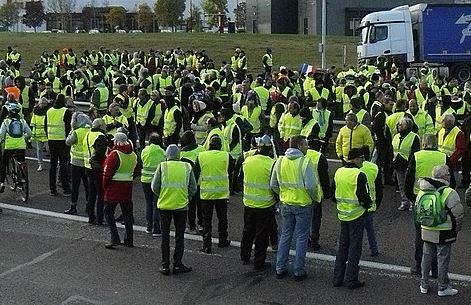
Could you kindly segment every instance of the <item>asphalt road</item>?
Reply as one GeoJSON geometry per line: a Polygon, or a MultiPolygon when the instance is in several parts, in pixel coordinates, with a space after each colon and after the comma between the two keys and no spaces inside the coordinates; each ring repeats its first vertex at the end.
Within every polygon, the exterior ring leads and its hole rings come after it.
{"type": "MultiPolygon", "coordinates": [[[[409,267],[413,261],[414,230],[410,213],[397,211],[400,199],[394,188],[386,186],[384,200],[375,217],[380,255],[374,258],[369,257],[368,243],[365,236],[362,258],[370,268],[362,268],[361,277],[367,281],[367,286],[355,292],[331,287],[333,265],[330,261],[335,252],[339,228],[334,204],[328,200],[323,201],[324,210],[321,231],[321,250],[309,256],[323,259],[308,259],[308,281],[297,284],[291,279],[281,281],[274,279],[274,270],[255,274],[251,268],[240,264],[238,247],[220,250],[215,246],[213,256],[197,253],[201,246],[201,241],[187,240],[185,261],[196,269],[193,273],[169,278],[161,276],[157,271],[160,264],[160,240],[140,232],[136,232],[136,249],[119,249],[113,252],[103,248],[104,243],[109,240],[108,228],[52,217],[39,216],[5,209],[0,218],[0,304],[296,304],[300,303],[343,304],[347,302],[362,304],[421,304],[425,303],[440,304],[437,295],[421,296],[418,292],[419,279],[403,272],[391,272],[396,266],[409,267]],[[369,265],[368,262],[383,263],[387,265],[369,265]]],[[[7,190],[0,197],[2,203],[61,213],[69,206],[68,197],[49,197],[48,172],[35,173],[36,163],[28,160],[32,193],[30,202],[23,204],[15,193],[7,190]]],[[[471,276],[471,260],[469,256],[471,224],[470,217],[466,215],[463,228],[453,249],[450,271],[457,274],[471,276]]],[[[241,241],[243,218],[243,210],[240,197],[236,195],[231,198],[228,210],[229,220],[229,238],[235,241],[241,241]]],[[[137,227],[145,225],[145,208],[141,186],[136,181],[134,191],[134,212],[137,227]]],[[[451,304],[467,304],[471,298],[470,281],[458,282],[461,295],[446,300],[451,304]]],[[[83,196],[79,200],[79,215],[85,216],[85,202],[83,196]]],[[[331,175],[339,163],[329,163],[331,175]]]]}

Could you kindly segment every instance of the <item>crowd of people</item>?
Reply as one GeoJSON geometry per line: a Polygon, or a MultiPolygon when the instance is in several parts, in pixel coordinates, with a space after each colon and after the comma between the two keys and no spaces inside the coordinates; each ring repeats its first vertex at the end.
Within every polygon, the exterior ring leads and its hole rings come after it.
{"type": "Polygon", "coordinates": [[[244,206],[244,226],[241,244],[242,264],[250,264],[252,245],[255,244],[253,264],[256,270],[265,270],[271,266],[266,260],[268,245],[276,252],[276,277],[282,280],[288,273],[288,256],[293,235],[296,239],[296,255],[293,265],[295,281],[306,279],[305,258],[308,247],[318,250],[322,215],[322,201],[330,198],[336,203],[341,227],[334,273],[333,285],[356,289],[365,285],[358,277],[363,235],[366,229],[371,257],[379,254],[373,215],[383,199],[383,185],[395,185],[401,194],[400,211],[414,211],[416,228],[416,262],[411,271],[422,276],[420,291],[427,294],[429,270],[439,280],[439,296],[455,295],[458,291],[450,286],[447,274],[451,247],[460,229],[464,208],[454,186],[468,188],[470,180],[471,80],[460,85],[455,78],[444,78],[426,63],[413,77],[407,77],[394,60],[380,57],[361,66],[338,71],[334,68],[305,73],[282,66],[273,71],[272,49],[267,49],[257,69],[248,70],[246,53],[238,47],[229,59],[217,65],[205,51],[181,50],[127,52],[102,48],[77,55],[71,49],[57,50],[52,54],[43,53],[27,77],[21,75],[21,54],[9,47],[5,60],[0,61],[0,76],[3,94],[3,105],[0,115],[0,138],[4,140],[0,180],[0,192],[4,191],[5,167],[12,156],[24,163],[26,149],[34,144],[38,162],[37,172],[44,171],[43,156],[47,146],[51,159],[49,171],[50,196],[57,196],[58,174],[63,196],[72,197],[66,214],[76,215],[80,188],[83,183],[89,223],[100,225],[107,223],[111,232],[111,241],[105,248],[112,249],[122,244],[133,248],[133,180],[139,176],[146,203],[147,233],[162,237],[162,274],[170,275],[170,230],[172,219],[176,228],[172,273],[190,272],[193,268],[183,265],[184,233],[203,234],[202,253],[212,253],[212,215],[215,208],[218,220],[218,247],[223,248],[231,244],[228,234],[227,204],[231,195],[241,192],[244,206]],[[123,244],[116,228],[115,210],[119,203],[126,232],[123,244]],[[327,157],[336,155],[343,163],[330,182],[327,157]],[[346,120],[333,145],[334,118],[346,120]],[[443,214],[437,221],[429,222],[436,216],[431,210],[443,214]],[[83,104],[90,105],[86,112],[78,109],[83,104]],[[248,71],[261,70],[255,76],[248,71]]]}

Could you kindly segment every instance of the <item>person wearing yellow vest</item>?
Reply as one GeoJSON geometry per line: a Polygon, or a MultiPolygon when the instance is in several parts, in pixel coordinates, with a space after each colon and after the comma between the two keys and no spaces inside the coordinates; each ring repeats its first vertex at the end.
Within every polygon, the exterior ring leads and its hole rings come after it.
{"type": "Polygon", "coordinates": [[[299,115],[301,119],[302,123],[302,129],[300,133],[300,135],[306,137],[308,141],[312,139],[313,140],[319,141],[319,137],[320,127],[316,119],[313,118],[311,110],[307,107],[304,107],[299,111],[299,115]]]}
{"type": "Polygon", "coordinates": [[[71,176],[72,187],[71,204],[70,208],[63,213],[73,215],[77,215],[77,203],[79,195],[79,187],[82,180],[86,194],[85,198],[88,198],[88,182],[84,160],[83,141],[86,135],[90,131],[91,125],[91,121],[87,115],[79,112],[73,114],[71,122],[72,129],[66,139],[66,145],[71,147],[70,152],[71,176]]]}
{"type": "Polygon", "coordinates": [[[243,265],[248,265],[250,260],[253,244],[255,244],[254,255],[254,270],[264,270],[270,267],[270,263],[266,262],[266,255],[270,237],[274,228],[275,212],[275,205],[277,198],[270,188],[270,181],[272,169],[275,162],[273,155],[272,142],[269,136],[265,135],[256,139],[257,145],[257,150],[252,156],[248,156],[243,162],[238,181],[243,183],[244,225],[242,236],[240,254],[243,265]]]}
{"type": "MultiPolygon", "coordinates": [[[[136,145],[137,136],[135,116],[135,111],[133,103],[133,97],[129,96],[128,92],[128,85],[124,84],[120,84],[118,91],[118,94],[114,97],[113,101],[119,105],[119,111],[126,117],[128,125],[129,133],[129,138],[132,142],[134,147],[138,147],[136,145]]],[[[132,91],[133,87],[130,85],[129,90],[132,91]]]]}
{"type": "MultiPolygon", "coordinates": [[[[186,130],[182,135],[180,139],[181,150],[180,153],[180,159],[190,164],[193,168],[196,162],[198,155],[206,149],[201,145],[196,143],[195,134],[190,130],[186,130]]],[[[199,194],[199,187],[198,185],[196,195],[191,198],[188,205],[188,230],[186,230],[186,233],[193,234],[197,234],[202,231],[203,219],[202,215],[201,202],[199,194]]]]}
{"type": "Polygon", "coordinates": [[[52,84],[52,88],[54,92],[54,93],[59,94],[60,92],[60,85],[61,83],[59,78],[55,76],[54,72],[52,71],[48,71],[46,75],[48,76],[44,79],[45,84],[46,83],[50,83],[52,84]]]}
{"type": "Polygon", "coordinates": [[[98,75],[96,75],[92,77],[92,83],[94,86],[94,88],[91,99],[91,105],[93,105],[98,109],[98,113],[100,117],[104,115],[106,112],[108,108],[109,96],[109,91],[98,75]]]}
{"type": "Polygon", "coordinates": [[[244,79],[246,74],[247,74],[248,68],[248,61],[246,57],[245,51],[241,50],[239,53],[238,64],[237,68],[237,72],[241,74],[244,79]]]}
{"type": "Polygon", "coordinates": [[[406,112],[406,114],[413,118],[414,123],[417,128],[417,133],[422,140],[425,134],[434,134],[436,133],[432,118],[428,113],[418,107],[417,101],[414,99],[409,100],[409,108],[406,112]]]}
{"type": "Polygon", "coordinates": [[[59,94],[56,99],[53,107],[46,112],[45,127],[47,135],[50,152],[50,165],[49,176],[50,196],[58,196],[56,185],[57,177],[57,165],[60,164],[59,174],[63,190],[63,196],[71,196],[69,183],[68,166],[68,157],[69,153],[65,141],[71,129],[71,122],[72,112],[65,107],[65,95],[59,94]]]}
{"type": "Polygon", "coordinates": [[[447,114],[443,117],[442,124],[441,122],[443,128],[439,131],[438,136],[438,150],[446,154],[450,159],[450,164],[455,176],[455,180],[458,180],[458,172],[461,168],[461,159],[465,152],[465,144],[464,133],[456,125],[456,117],[452,114],[447,114]]]}
{"type": "Polygon", "coordinates": [[[173,79],[171,75],[169,75],[169,68],[167,67],[163,67],[160,75],[156,74],[154,75],[154,79],[155,89],[159,91],[161,95],[164,95],[166,86],[167,87],[173,85],[173,79]]]}
{"type": "Polygon", "coordinates": [[[288,104],[288,110],[281,117],[278,123],[278,129],[280,136],[281,146],[285,151],[289,145],[289,139],[294,136],[300,135],[302,128],[302,122],[301,118],[299,114],[300,106],[297,100],[297,96],[292,98],[290,98],[290,102],[288,104]]]}
{"type": "Polygon", "coordinates": [[[0,193],[3,193],[5,188],[4,183],[6,176],[6,169],[11,158],[15,158],[20,163],[26,165],[25,161],[26,139],[27,138],[31,137],[31,131],[25,120],[21,117],[19,104],[12,103],[8,108],[8,115],[2,123],[0,129],[0,142],[4,142],[1,162],[0,167],[0,193]]]}
{"type": "Polygon", "coordinates": [[[317,252],[320,248],[319,240],[320,238],[320,229],[322,217],[322,199],[330,199],[330,182],[327,158],[320,152],[320,147],[323,145],[314,139],[308,139],[308,144],[309,148],[306,153],[306,158],[310,159],[314,166],[316,178],[319,182],[316,187],[316,197],[313,201],[312,220],[311,226],[310,243],[313,250],[317,252]]]}
{"type": "Polygon", "coordinates": [[[311,88],[308,93],[307,97],[308,101],[307,101],[306,105],[314,108],[318,100],[322,98],[326,100],[330,100],[329,95],[330,97],[330,93],[328,89],[324,87],[324,83],[323,79],[320,78],[315,80],[315,87],[311,88]]]}
{"type": "Polygon", "coordinates": [[[357,115],[358,122],[364,125],[369,128],[371,128],[371,126],[372,120],[370,115],[363,107],[363,102],[361,98],[357,97],[353,97],[350,102],[351,110],[349,110],[357,115]]]}
{"type": "Polygon", "coordinates": [[[38,163],[37,171],[39,172],[43,171],[43,149],[45,149],[47,141],[47,137],[45,129],[45,125],[46,113],[48,109],[48,103],[47,99],[43,98],[38,101],[37,106],[34,106],[30,124],[32,131],[32,138],[35,143],[36,155],[38,163]]]}
{"type": "Polygon", "coordinates": [[[429,273],[434,260],[438,260],[438,296],[452,296],[458,293],[457,289],[452,288],[448,276],[448,268],[451,256],[451,245],[456,241],[458,232],[461,231],[464,213],[464,208],[458,193],[453,188],[449,187],[450,181],[449,170],[446,165],[433,167],[432,178],[419,179],[419,186],[420,190],[416,203],[418,204],[422,195],[426,192],[439,192],[439,197],[441,210],[439,212],[444,213],[446,218],[444,223],[432,227],[421,224],[421,236],[424,242],[421,266],[421,278],[420,293],[427,294],[430,288],[428,283],[429,273]]]}
{"type": "Polygon", "coordinates": [[[218,231],[219,235],[218,248],[228,247],[231,242],[228,238],[227,206],[230,193],[230,184],[229,175],[233,170],[233,161],[228,152],[221,151],[222,145],[222,141],[219,137],[215,136],[210,139],[209,150],[199,153],[194,168],[195,176],[200,186],[200,193],[203,221],[203,248],[200,250],[205,253],[211,253],[212,220],[213,210],[215,208],[218,219],[218,231]]]}
{"type": "Polygon", "coordinates": [[[312,112],[312,117],[316,120],[319,127],[319,140],[321,145],[319,149],[324,155],[328,154],[329,142],[333,132],[333,115],[330,110],[327,109],[327,101],[322,98],[318,100],[315,108],[312,112]]]}
{"type": "Polygon", "coordinates": [[[390,137],[390,139],[393,139],[398,132],[396,126],[397,128],[397,124],[400,119],[404,118],[405,114],[405,112],[407,109],[407,100],[401,100],[403,99],[396,101],[395,108],[395,112],[390,115],[386,118],[386,124],[390,137]]]}
{"type": "MultiPolygon", "coordinates": [[[[236,122],[236,117],[232,108],[223,108],[219,113],[218,117],[219,121],[223,127],[222,128],[223,138],[220,139],[226,142],[222,144],[222,147],[225,147],[233,160],[237,160],[237,159],[242,153],[242,135],[239,127],[236,122]]],[[[208,138],[210,135],[208,133],[208,138]]]]}
{"type": "Polygon", "coordinates": [[[9,58],[11,62],[10,65],[14,67],[16,70],[20,70],[21,63],[22,57],[21,59],[21,54],[15,49],[14,48],[10,54],[9,53],[9,58]]]}
{"type": "Polygon", "coordinates": [[[155,90],[152,92],[150,98],[145,89],[139,89],[138,98],[135,102],[136,114],[136,119],[137,133],[140,147],[142,148],[145,146],[145,142],[149,134],[154,131],[162,135],[163,129],[163,113],[164,109],[163,104],[160,99],[160,94],[155,90]]]}
{"type": "Polygon", "coordinates": [[[266,53],[262,58],[262,64],[265,71],[265,73],[271,73],[273,65],[273,63],[272,50],[269,48],[267,48],[266,53]]]}
{"type": "Polygon", "coordinates": [[[410,118],[401,118],[397,124],[397,132],[392,141],[393,153],[392,166],[401,197],[401,203],[397,210],[403,211],[411,209],[411,201],[407,198],[405,188],[405,181],[407,168],[411,158],[416,152],[420,150],[420,139],[416,133],[412,132],[413,122],[410,118]]]}
{"type": "Polygon", "coordinates": [[[129,247],[133,247],[133,203],[132,199],[133,183],[134,178],[139,176],[140,171],[137,161],[137,156],[133,150],[132,146],[125,133],[117,132],[113,138],[114,146],[104,161],[103,172],[104,210],[106,220],[110,229],[111,237],[110,243],[106,244],[104,248],[112,249],[121,244],[115,220],[115,209],[119,203],[121,209],[125,227],[124,246],[129,247]]]}
{"type": "MultiPolygon", "coordinates": [[[[164,145],[167,146],[171,144],[178,144],[180,136],[183,131],[183,116],[180,104],[176,98],[172,96],[165,96],[164,98],[166,106],[164,117],[163,127],[164,145]]],[[[171,89],[173,92],[173,85],[170,89],[168,86],[166,90],[171,89]]]]}
{"type": "Polygon", "coordinates": [[[155,237],[161,236],[161,225],[160,216],[155,204],[155,196],[151,187],[151,182],[159,164],[165,160],[165,152],[162,148],[162,141],[160,135],[154,132],[149,135],[149,144],[142,150],[141,155],[142,166],[141,171],[141,179],[146,205],[146,214],[147,226],[146,233],[151,234],[155,237]]]}
{"type": "Polygon", "coordinates": [[[338,212],[337,216],[340,222],[340,236],[338,242],[338,246],[335,263],[333,285],[337,287],[343,286],[345,281],[349,289],[356,289],[364,286],[364,282],[359,281],[358,277],[359,273],[359,262],[361,258],[363,234],[368,212],[372,202],[368,185],[367,176],[361,169],[364,158],[364,151],[359,148],[353,148],[348,153],[346,165],[338,169],[335,174],[331,192],[332,194],[332,200],[336,203],[338,212]]]}
{"type": "Polygon", "coordinates": [[[294,231],[296,230],[296,254],[293,265],[294,273],[294,277],[296,281],[301,281],[305,279],[307,275],[305,268],[305,258],[308,246],[309,235],[311,223],[312,203],[316,198],[316,189],[318,182],[315,175],[314,165],[305,155],[308,148],[306,137],[300,136],[294,136],[290,138],[289,148],[286,150],[286,154],[278,159],[275,164],[271,175],[270,188],[280,197],[280,211],[282,219],[282,229],[281,236],[279,241],[276,262],[276,277],[280,279],[284,278],[288,272],[288,256],[294,231]]]}
{"type": "Polygon", "coordinates": [[[436,95],[434,91],[429,87],[425,79],[422,79],[419,84],[417,88],[411,92],[410,100],[412,98],[416,100],[419,107],[427,112],[433,117],[432,113],[436,113],[434,111],[436,99],[436,95]]]}
{"type": "Polygon", "coordinates": [[[202,144],[206,138],[208,134],[209,127],[208,125],[208,121],[210,118],[214,118],[213,112],[207,108],[207,104],[203,102],[198,100],[193,100],[192,104],[194,112],[191,121],[190,128],[194,133],[196,140],[197,144],[202,144]]]}
{"type": "Polygon", "coordinates": [[[243,143],[243,150],[246,151],[250,147],[250,143],[252,138],[260,135],[262,128],[261,124],[263,115],[262,114],[262,109],[259,103],[257,94],[253,91],[249,91],[246,96],[247,97],[246,102],[244,106],[242,106],[241,113],[242,117],[248,121],[252,127],[252,131],[245,133],[245,140],[243,143]]]}
{"type": "Polygon", "coordinates": [[[383,197],[383,189],[382,180],[381,176],[380,171],[377,165],[373,163],[368,161],[364,161],[362,165],[361,170],[365,174],[367,178],[368,186],[372,203],[368,210],[367,217],[365,224],[365,230],[367,234],[368,242],[370,250],[370,256],[374,257],[379,255],[378,245],[376,237],[375,227],[374,222],[374,215],[377,209],[380,205],[383,197]]]}
{"type": "Polygon", "coordinates": [[[338,134],[336,141],[336,152],[339,159],[346,161],[349,151],[354,148],[360,148],[364,149],[365,153],[369,156],[373,150],[373,141],[370,130],[365,126],[359,123],[358,123],[356,115],[353,113],[348,113],[345,119],[347,124],[341,128],[338,134]]]}
{"type": "Polygon", "coordinates": [[[120,113],[118,104],[113,102],[114,103],[110,104],[108,112],[103,116],[103,119],[105,123],[106,127],[106,132],[107,134],[112,136],[116,133],[118,128],[123,127],[127,129],[129,129],[128,121],[127,120],[125,116],[120,113]]]}
{"type": "Polygon", "coordinates": [[[270,92],[264,85],[264,78],[260,76],[258,77],[257,77],[255,86],[253,90],[257,95],[260,102],[260,105],[264,114],[268,116],[269,112],[267,111],[268,103],[270,92]]]}
{"type": "Polygon", "coordinates": [[[165,152],[166,160],[161,162],[158,166],[152,181],[152,189],[156,196],[156,205],[160,213],[162,225],[162,240],[161,244],[162,254],[162,262],[159,272],[166,276],[170,275],[170,227],[173,219],[175,230],[175,248],[173,258],[173,264],[172,273],[175,274],[191,272],[193,268],[185,266],[182,262],[184,251],[184,233],[185,233],[188,204],[191,197],[195,196],[197,187],[195,177],[193,173],[191,165],[186,162],[180,160],[180,151],[177,145],[172,144],[167,147],[165,152]]]}
{"type": "Polygon", "coordinates": [[[102,225],[104,217],[103,205],[104,197],[103,199],[102,180],[103,164],[108,148],[108,139],[105,133],[106,126],[101,118],[93,119],[91,129],[85,136],[83,141],[84,163],[88,177],[89,185],[88,187],[89,193],[86,210],[89,218],[87,223],[102,225]]]}
{"type": "Polygon", "coordinates": [[[238,67],[239,54],[241,50],[238,48],[236,48],[234,54],[230,59],[230,66],[232,71],[235,72],[237,71],[238,67]]]}

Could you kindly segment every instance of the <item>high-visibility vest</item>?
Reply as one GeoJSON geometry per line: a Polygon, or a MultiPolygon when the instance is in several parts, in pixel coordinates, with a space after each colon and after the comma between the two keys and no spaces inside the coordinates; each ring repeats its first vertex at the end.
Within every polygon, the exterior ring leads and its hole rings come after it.
{"type": "Polygon", "coordinates": [[[360,203],[356,194],[358,177],[362,171],[356,167],[350,168],[342,167],[337,170],[334,177],[335,189],[335,196],[337,203],[337,209],[338,213],[337,216],[340,221],[352,221],[359,218],[365,213],[365,209],[360,203]]]}
{"type": "Polygon", "coordinates": [[[262,109],[264,112],[267,108],[267,105],[270,91],[263,86],[258,86],[253,89],[259,98],[262,109]]]}
{"type": "Polygon", "coordinates": [[[44,127],[45,123],[46,115],[38,115],[34,113],[33,112],[30,124],[32,128],[32,137],[35,141],[42,142],[47,142],[47,136],[44,127]]]}
{"type": "MultiPolygon", "coordinates": [[[[207,122],[209,119],[214,117],[212,111],[208,111],[205,113],[197,120],[196,125],[200,127],[205,126],[207,122]]],[[[197,145],[198,144],[202,144],[207,136],[209,132],[200,130],[194,130],[194,133],[197,145]]]]}
{"type": "Polygon", "coordinates": [[[422,93],[418,87],[414,92],[415,94],[415,98],[419,107],[423,109],[425,105],[425,100],[426,102],[427,95],[424,97],[422,93]]]}
{"type": "Polygon", "coordinates": [[[191,150],[181,150],[180,153],[180,159],[185,159],[190,160],[194,165],[200,152],[205,151],[205,148],[201,145],[197,145],[197,146],[195,149],[191,150]]]}
{"type": "Polygon", "coordinates": [[[367,114],[367,111],[365,109],[361,109],[356,113],[357,119],[357,121],[361,123],[362,123],[364,118],[365,114],[367,114]]]}
{"type": "Polygon", "coordinates": [[[320,184],[319,175],[319,169],[318,169],[320,157],[322,156],[322,154],[316,150],[308,149],[306,153],[306,158],[308,158],[313,164],[315,169],[314,172],[316,178],[317,184],[315,190],[316,195],[314,201],[314,202],[319,203],[322,201],[324,195],[323,192],[322,188],[320,184]]]}
{"type": "Polygon", "coordinates": [[[238,62],[239,60],[237,56],[232,56],[231,59],[231,68],[234,72],[235,71],[238,69],[238,62]]]}
{"type": "Polygon", "coordinates": [[[64,116],[68,108],[63,107],[58,109],[52,108],[48,109],[46,114],[47,120],[47,134],[48,140],[66,140],[65,129],[64,116]]]}
{"type": "Polygon", "coordinates": [[[175,111],[180,110],[180,108],[176,105],[169,109],[165,109],[164,120],[163,134],[165,138],[166,137],[170,136],[175,132],[177,125],[174,116],[175,111]]]}
{"type": "MultiPolygon", "coordinates": [[[[22,133],[21,137],[13,137],[8,134],[9,126],[12,121],[10,118],[5,118],[4,122],[6,129],[5,138],[4,149],[7,150],[26,149],[26,146],[25,137],[22,129],[22,133]]],[[[22,124],[26,124],[26,123],[23,119],[19,119],[22,124]]]]}
{"type": "Polygon", "coordinates": [[[223,134],[224,136],[222,140],[226,140],[226,148],[229,153],[232,157],[232,158],[236,160],[242,153],[242,137],[241,132],[233,117],[226,122],[226,126],[224,126],[223,130],[223,134]],[[230,148],[230,144],[231,144],[233,140],[232,138],[233,132],[236,127],[238,130],[239,138],[237,143],[233,149],[230,148]]]}
{"type": "Polygon", "coordinates": [[[75,92],[74,93],[76,94],[81,92],[85,85],[84,84],[85,80],[83,78],[79,78],[74,80],[74,86],[75,90],[74,90],[75,92]]]}
{"type": "Polygon", "coordinates": [[[10,53],[10,60],[14,63],[18,62],[20,59],[21,54],[20,53],[16,53],[14,54],[10,53]]]}
{"type": "MultiPolygon", "coordinates": [[[[128,104],[127,108],[124,108],[120,107],[119,109],[122,114],[128,119],[132,117],[133,115],[133,106],[130,98],[128,98],[128,104]]],[[[121,94],[120,93],[116,95],[116,97],[124,102],[126,98],[121,94]]]]}
{"type": "Polygon", "coordinates": [[[91,53],[89,56],[89,60],[90,64],[96,66],[94,65],[98,65],[99,57],[98,53],[97,55],[96,53],[94,57],[91,53]]]}
{"type": "Polygon", "coordinates": [[[308,158],[302,157],[292,160],[282,155],[276,162],[274,168],[279,186],[280,201],[284,204],[300,206],[307,206],[311,204],[312,200],[305,188],[303,179],[310,161],[308,158]]]}
{"type": "Polygon", "coordinates": [[[81,164],[81,166],[84,166],[84,156],[83,141],[86,135],[90,130],[90,127],[83,127],[81,128],[76,129],[72,132],[74,132],[77,138],[77,142],[71,146],[70,152],[71,164],[73,160],[75,164],[81,164]]]}
{"type": "Polygon", "coordinates": [[[392,141],[393,153],[393,160],[397,160],[396,159],[399,154],[404,160],[408,161],[410,156],[411,151],[415,138],[419,136],[413,132],[409,132],[404,139],[400,140],[400,134],[396,134],[393,139],[392,141]]]}
{"type": "Polygon", "coordinates": [[[203,144],[203,147],[207,150],[209,150],[210,141],[212,137],[217,136],[221,139],[222,145],[221,151],[228,151],[228,147],[227,142],[225,139],[225,137],[222,130],[218,127],[216,127],[209,131],[209,132],[203,144]]]}
{"type": "Polygon", "coordinates": [[[48,78],[44,81],[49,82],[52,84],[53,92],[57,94],[61,93],[60,92],[60,89],[61,83],[59,78],[58,77],[54,77],[54,79],[52,81],[48,78]]]}
{"type": "Polygon", "coordinates": [[[75,66],[76,64],[76,57],[75,55],[73,56],[67,53],[66,56],[68,66],[69,65],[71,65],[75,66]]]}
{"type": "Polygon", "coordinates": [[[368,161],[364,161],[362,165],[361,170],[361,171],[366,174],[369,191],[370,197],[372,201],[372,203],[369,209],[368,208],[368,212],[375,212],[377,208],[376,199],[376,193],[375,182],[379,172],[378,166],[374,163],[368,161]]]}
{"type": "Polygon", "coordinates": [[[29,86],[25,86],[21,91],[20,96],[21,98],[21,102],[22,108],[29,109],[30,107],[29,95],[29,91],[30,87],[29,86]]]}
{"type": "Polygon", "coordinates": [[[315,87],[314,87],[309,90],[309,94],[313,101],[317,101],[322,98],[326,100],[328,100],[330,94],[328,89],[326,88],[322,88],[320,95],[319,92],[317,88],[315,87]]]}
{"type": "Polygon", "coordinates": [[[442,165],[446,165],[446,161],[447,155],[439,151],[431,150],[420,150],[422,151],[415,152],[414,155],[416,163],[415,177],[415,181],[414,194],[418,194],[419,190],[418,185],[418,180],[421,178],[432,178],[432,171],[435,166],[442,165]]]}
{"type": "MultiPolygon", "coordinates": [[[[319,136],[321,139],[325,138],[327,130],[329,126],[330,117],[331,113],[330,111],[326,109],[324,110],[320,110],[314,109],[312,113],[314,119],[316,120],[320,127],[319,136]],[[323,123],[320,119],[321,115],[321,111],[323,114],[323,123]]],[[[359,122],[361,122],[360,119],[359,122]]]]}
{"type": "Polygon", "coordinates": [[[278,122],[278,127],[280,134],[280,135],[286,142],[290,137],[294,136],[299,135],[302,129],[302,122],[300,117],[299,114],[293,117],[290,112],[285,112],[281,117],[279,123],[278,122]]]}
{"type": "Polygon", "coordinates": [[[151,183],[155,172],[156,172],[157,167],[161,162],[165,161],[165,151],[158,145],[154,144],[150,144],[144,148],[141,153],[142,166],[141,173],[141,183],[151,183]]]}
{"type": "MultiPolygon", "coordinates": [[[[284,108],[284,112],[286,112],[287,108],[287,107],[284,103],[278,102],[271,108],[270,115],[269,124],[270,128],[276,128],[279,122],[277,121],[276,112],[276,107],[274,107],[278,104],[281,104],[284,108]]],[[[280,118],[281,120],[281,117],[280,118]]]]}
{"type": "Polygon", "coordinates": [[[169,86],[173,84],[173,81],[172,76],[168,75],[168,76],[164,78],[161,76],[159,76],[158,80],[159,90],[162,95],[164,95],[165,91],[165,87],[169,86]]]}
{"type": "Polygon", "coordinates": [[[197,158],[201,170],[199,180],[198,182],[200,186],[200,199],[206,200],[227,199],[229,198],[229,178],[228,174],[229,160],[229,153],[224,151],[210,150],[208,151],[204,151],[199,154],[197,158]]]}
{"type": "Polygon", "coordinates": [[[264,155],[253,155],[245,159],[242,165],[244,175],[243,194],[243,204],[248,207],[253,208],[267,208],[274,205],[276,201],[273,193],[270,187],[270,180],[272,168],[276,160],[264,155]]]}
{"type": "Polygon", "coordinates": [[[436,108],[435,115],[436,113],[435,124],[435,129],[437,133],[443,128],[442,126],[442,122],[445,115],[448,114],[456,114],[455,110],[450,107],[447,109],[442,114],[442,110],[441,107],[437,106],[436,108]]]}
{"type": "Polygon", "coordinates": [[[248,69],[247,67],[247,63],[248,65],[247,60],[245,56],[243,57],[238,59],[237,66],[238,69],[242,70],[246,70],[248,69]]]}
{"type": "Polygon", "coordinates": [[[391,138],[395,138],[393,137],[398,133],[397,130],[396,126],[399,120],[403,118],[405,114],[404,112],[395,112],[386,118],[386,124],[390,130],[391,138]]]}
{"type": "Polygon", "coordinates": [[[262,110],[261,106],[255,106],[251,111],[249,110],[247,105],[244,105],[241,110],[241,115],[251,124],[253,128],[251,132],[252,133],[259,133],[260,131],[261,124],[260,119],[261,112],[262,110]]]}
{"type": "Polygon", "coordinates": [[[172,160],[164,161],[159,164],[160,168],[160,179],[161,183],[160,192],[158,195],[157,208],[163,210],[177,210],[185,208],[189,201],[188,187],[191,171],[191,165],[185,162],[172,160]]]}
{"type": "Polygon", "coordinates": [[[133,152],[127,154],[117,150],[114,150],[117,154],[120,163],[118,168],[115,172],[111,180],[113,181],[132,182],[133,180],[133,176],[134,170],[137,164],[137,155],[133,152]]]}
{"type": "Polygon", "coordinates": [[[438,149],[439,151],[445,153],[449,158],[455,152],[456,148],[456,138],[460,130],[457,126],[454,126],[447,135],[445,135],[446,131],[443,127],[438,134],[438,149]]]}
{"type": "Polygon", "coordinates": [[[270,54],[266,53],[263,57],[262,59],[262,63],[263,63],[265,58],[266,60],[266,65],[272,68],[273,64],[272,54],[270,54]]]}
{"type": "Polygon", "coordinates": [[[404,99],[408,100],[408,96],[407,91],[406,89],[403,94],[398,90],[396,92],[396,101],[401,100],[399,99],[404,99]]]}
{"type": "MultiPolygon", "coordinates": [[[[114,123],[120,123],[127,128],[129,124],[128,125],[128,121],[122,114],[116,117],[111,117],[113,116],[107,114],[102,118],[106,126],[107,125],[114,123]]],[[[109,129],[106,133],[110,135],[115,135],[117,130],[116,126],[114,129],[110,130],[109,129]]]]}
{"type": "Polygon", "coordinates": [[[109,92],[108,88],[104,87],[99,87],[95,88],[95,91],[98,91],[99,93],[100,98],[99,105],[98,109],[101,111],[106,111],[108,107],[109,92]]]}
{"type": "Polygon", "coordinates": [[[407,113],[409,113],[413,118],[414,122],[418,129],[417,133],[421,139],[426,134],[435,134],[435,128],[433,124],[433,122],[430,116],[426,112],[421,109],[420,108],[416,114],[417,115],[412,115],[412,114],[408,109],[407,113]]]}
{"type": "MultiPolygon", "coordinates": [[[[137,123],[142,126],[145,126],[149,113],[150,109],[155,101],[151,99],[150,99],[142,106],[139,101],[140,100],[136,100],[137,103],[136,120],[137,123]]],[[[157,126],[159,123],[162,113],[162,107],[160,103],[156,101],[155,115],[151,122],[152,125],[157,126]]]]}
{"type": "Polygon", "coordinates": [[[300,133],[300,135],[304,136],[305,137],[309,137],[312,131],[312,129],[315,125],[318,122],[314,119],[311,119],[302,129],[300,133]]]}
{"type": "MultiPolygon", "coordinates": [[[[421,228],[425,230],[433,231],[437,231],[452,230],[453,226],[451,217],[447,211],[447,216],[445,222],[434,227],[424,226],[426,225],[421,225],[421,228]]],[[[445,211],[447,209],[445,205],[446,201],[448,197],[451,193],[453,189],[449,187],[445,187],[441,193],[440,196],[441,211],[445,211]]],[[[416,202],[419,202],[421,197],[426,193],[421,190],[420,190],[417,196],[417,198],[416,202]]]]}
{"type": "Polygon", "coordinates": [[[83,142],[84,162],[84,167],[88,169],[91,169],[90,159],[95,153],[94,145],[99,136],[104,135],[102,132],[96,131],[89,131],[85,136],[83,142]]]}

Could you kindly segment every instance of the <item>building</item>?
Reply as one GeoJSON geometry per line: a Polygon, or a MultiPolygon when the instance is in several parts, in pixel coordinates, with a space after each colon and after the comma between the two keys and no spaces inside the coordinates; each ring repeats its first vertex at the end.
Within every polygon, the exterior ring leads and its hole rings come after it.
{"type": "MultiPolygon", "coordinates": [[[[246,26],[247,32],[260,33],[292,33],[321,35],[321,10],[322,0],[247,0],[246,8],[247,16],[246,26]]],[[[419,3],[467,3],[471,2],[470,0],[430,0],[426,1],[422,0],[411,1],[406,0],[402,1],[392,0],[327,0],[327,35],[342,35],[351,36],[355,35],[355,30],[364,16],[372,12],[390,9],[402,5],[413,5],[419,3]]]]}

